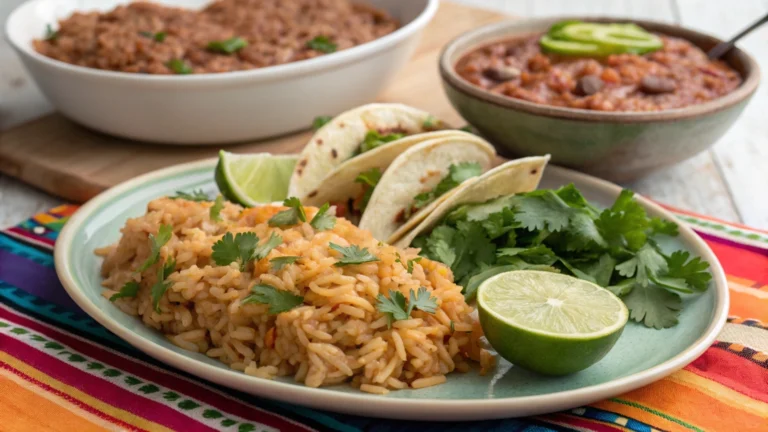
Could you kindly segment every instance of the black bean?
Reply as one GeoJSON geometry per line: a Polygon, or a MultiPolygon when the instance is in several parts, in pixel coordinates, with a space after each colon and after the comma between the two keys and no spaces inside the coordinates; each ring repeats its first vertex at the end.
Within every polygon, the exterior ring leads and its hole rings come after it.
{"type": "Polygon", "coordinates": [[[661,77],[654,75],[647,75],[642,79],[640,88],[644,93],[655,95],[673,92],[676,90],[677,86],[676,82],[669,78],[661,77]]]}
{"type": "Polygon", "coordinates": [[[600,77],[596,75],[585,75],[578,80],[575,90],[576,94],[584,96],[588,96],[596,93],[600,91],[603,87],[604,83],[600,77]]]}
{"type": "Polygon", "coordinates": [[[500,66],[498,67],[489,67],[483,70],[483,75],[487,78],[495,81],[502,82],[508,81],[516,78],[522,74],[520,70],[514,67],[508,66],[500,66]]]}

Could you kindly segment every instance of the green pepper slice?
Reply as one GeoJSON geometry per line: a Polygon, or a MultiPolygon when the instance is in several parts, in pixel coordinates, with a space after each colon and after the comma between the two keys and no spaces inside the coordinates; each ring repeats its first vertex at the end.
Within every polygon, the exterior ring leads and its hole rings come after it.
{"type": "Polygon", "coordinates": [[[586,23],[575,21],[563,21],[553,25],[545,36],[540,41],[542,48],[548,51],[568,55],[604,55],[624,53],[630,53],[643,54],[657,50],[663,47],[663,42],[659,37],[646,31],[633,23],[617,24],[586,23]],[[559,42],[567,42],[576,43],[573,45],[559,42]]]}
{"type": "Polygon", "coordinates": [[[564,55],[571,55],[594,56],[604,55],[605,53],[603,48],[597,44],[573,41],[555,39],[548,35],[543,35],[540,40],[540,45],[544,51],[564,55]]]}

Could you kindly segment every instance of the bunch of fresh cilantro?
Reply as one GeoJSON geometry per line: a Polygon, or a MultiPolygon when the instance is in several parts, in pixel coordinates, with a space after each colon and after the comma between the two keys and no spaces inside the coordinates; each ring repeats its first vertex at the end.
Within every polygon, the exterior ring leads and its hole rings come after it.
{"type": "Polygon", "coordinates": [[[478,287],[486,278],[510,270],[533,269],[566,273],[601,285],[620,296],[630,310],[632,319],[649,327],[664,328],[676,325],[682,305],[681,295],[705,291],[711,278],[708,263],[681,250],[666,255],[657,244],[662,237],[678,235],[676,223],[647,215],[645,211],[634,199],[631,191],[624,189],[612,206],[601,211],[589,203],[572,184],[556,190],[539,190],[529,193],[503,197],[481,204],[460,206],[452,211],[430,232],[415,239],[412,246],[422,248],[421,254],[450,266],[457,282],[464,287],[465,298],[472,300],[478,287]]]}

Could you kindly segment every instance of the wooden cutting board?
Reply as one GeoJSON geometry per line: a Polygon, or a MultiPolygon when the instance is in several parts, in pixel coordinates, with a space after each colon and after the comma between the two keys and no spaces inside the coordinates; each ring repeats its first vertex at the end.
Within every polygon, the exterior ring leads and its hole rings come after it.
{"type": "MultiPolygon", "coordinates": [[[[4,132],[0,139],[0,172],[16,177],[45,191],[75,202],[84,202],[107,188],[143,173],[176,164],[215,156],[220,148],[239,153],[258,152],[286,153],[299,151],[312,135],[309,131],[271,140],[219,147],[165,146],[141,143],[112,137],[87,130],[55,113],[4,132]]],[[[420,46],[408,64],[379,98],[380,101],[398,102],[422,108],[451,123],[461,126],[464,122],[450,105],[442,90],[437,65],[438,54],[444,45],[462,32],[506,18],[500,14],[450,3],[442,3],[435,17],[423,34],[420,46]]]]}

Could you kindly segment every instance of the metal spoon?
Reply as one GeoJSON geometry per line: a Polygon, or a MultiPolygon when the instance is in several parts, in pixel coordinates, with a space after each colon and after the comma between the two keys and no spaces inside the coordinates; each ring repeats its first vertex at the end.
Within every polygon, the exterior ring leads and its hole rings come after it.
{"type": "Polygon", "coordinates": [[[718,59],[732,49],[734,45],[741,38],[768,21],[768,14],[767,14],[752,24],[744,30],[726,42],[721,42],[711,49],[709,50],[707,54],[710,59],[718,59]]]}

